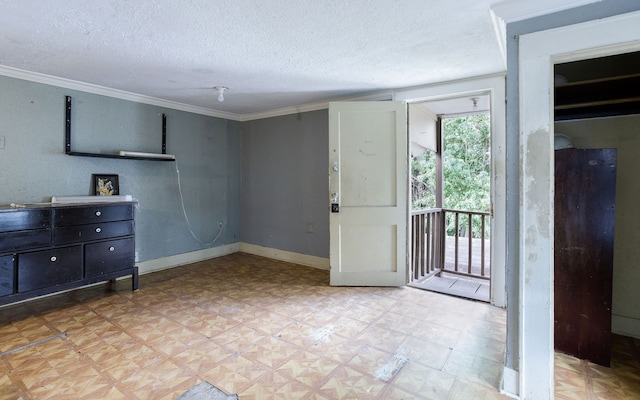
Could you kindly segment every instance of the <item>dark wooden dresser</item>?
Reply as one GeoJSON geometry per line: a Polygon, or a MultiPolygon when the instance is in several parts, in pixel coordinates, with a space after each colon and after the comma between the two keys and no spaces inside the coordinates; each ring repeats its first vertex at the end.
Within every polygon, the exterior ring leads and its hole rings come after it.
{"type": "Polygon", "coordinates": [[[134,264],[135,248],[134,202],[107,202],[101,203],[26,205],[22,207],[0,206],[0,306],[43,295],[130,275],[132,279],[132,290],[138,290],[138,270],[134,264]]]}

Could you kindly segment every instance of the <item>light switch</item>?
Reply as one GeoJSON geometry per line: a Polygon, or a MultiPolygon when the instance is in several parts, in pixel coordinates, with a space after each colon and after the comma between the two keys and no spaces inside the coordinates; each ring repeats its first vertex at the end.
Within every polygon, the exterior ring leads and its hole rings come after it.
{"type": "Polygon", "coordinates": [[[0,149],[4,149],[5,147],[5,138],[4,136],[0,136],[0,149]]]}

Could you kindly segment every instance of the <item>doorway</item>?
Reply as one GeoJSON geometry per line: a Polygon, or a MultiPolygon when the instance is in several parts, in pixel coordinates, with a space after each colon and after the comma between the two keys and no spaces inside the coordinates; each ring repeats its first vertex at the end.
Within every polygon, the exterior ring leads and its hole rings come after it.
{"type": "MultiPolygon", "coordinates": [[[[518,187],[520,196],[518,207],[518,307],[517,344],[519,379],[519,396],[526,398],[546,398],[553,392],[554,371],[553,332],[553,240],[554,233],[553,216],[553,97],[548,95],[553,89],[553,65],[568,62],[631,52],[640,50],[640,36],[636,28],[640,20],[640,13],[629,13],[617,16],[519,36],[519,62],[518,75],[527,79],[519,79],[519,121],[517,129],[519,137],[518,156],[520,173],[518,187]]],[[[508,336],[508,343],[515,339],[508,336]]]]}
{"type": "Polygon", "coordinates": [[[505,308],[507,304],[505,283],[506,277],[505,261],[506,257],[506,182],[507,178],[505,172],[506,160],[505,156],[506,134],[505,74],[495,74],[475,78],[431,85],[427,85],[423,87],[395,91],[393,99],[397,101],[406,101],[410,106],[415,103],[438,101],[459,98],[467,98],[479,95],[488,95],[491,129],[491,149],[492,161],[491,192],[491,233],[492,245],[490,249],[490,257],[493,267],[491,276],[490,301],[492,305],[505,308]]]}
{"type": "MultiPolygon", "coordinates": [[[[590,271],[588,275],[596,284],[580,302],[559,302],[564,296],[557,283],[562,264],[558,264],[558,236],[562,236],[563,232],[558,232],[559,224],[555,224],[556,238],[554,340],[556,350],[608,366],[610,356],[617,354],[611,352],[612,332],[623,337],[640,337],[640,330],[627,322],[640,320],[640,314],[636,309],[635,288],[640,280],[633,261],[640,256],[636,243],[640,240],[635,222],[640,215],[635,203],[640,191],[634,172],[640,167],[637,156],[640,149],[637,127],[640,123],[640,97],[637,92],[640,85],[640,52],[624,53],[555,64],[555,117],[554,126],[555,136],[564,138],[579,151],[612,151],[620,154],[615,178],[609,178],[605,183],[616,183],[615,197],[615,217],[610,222],[615,228],[610,246],[611,257],[598,262],[598,266],[607,268],[600,275],[590,271]],[[571,325],[580,327],[569,341],[563,341],[563,334],[571,325]],[[588,325],[575,324],[580,314],[590,314],[588,325]],[[588,311],[577,311],[580,307],[585,308],[591,302],[596,303],[588,306],[588,311]],[[600,323],[596,317],[596,313],[601,314],[600,323]]],[[[610,361],[613,366],[620,365],[619,360],[614,358],[610,361]]],[[[578,282],[581,276],[571,276],[572,281],[578,282]]],[[[593,232],[601,233],[607,231],[601,228],[593,232]]],[[[599,238],[598,246],[607,242],[599,238]]],[[[589,267],[593,263],[588,260],[585,266],[589,267]]],[[[598,194],[607,192],[599,189],[598,194]]]]}
{"type": "Polygon", "coordinates": [[[409,104],[409,125],[411,168],[412,252],[409,282],[411,286],[486,302],[490,302],[491,264],[491,214],[490,199],[492,170],[491,145],[490,95],[486,93],[478,93],[471,95],[409,104]]]}

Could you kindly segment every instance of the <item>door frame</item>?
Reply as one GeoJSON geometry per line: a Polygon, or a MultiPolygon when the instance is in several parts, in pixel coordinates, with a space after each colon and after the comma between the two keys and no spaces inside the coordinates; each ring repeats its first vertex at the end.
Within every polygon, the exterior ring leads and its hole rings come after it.
{"type": "Polygon", "coordinates": [[[553,68],[555,64],[635,51],[640,51],[640,31],[636,28],[640,22],[639,11],[519,36],[519,144],[520,175],[519,182],[519,262],[518,319],[519,365],[518,390],[521,398],[553,398],[554,389],[553,290],[553,197],[554,193],[553,152],[553,97],[553,68]]]}
{"type": "Polygon", "coordinates": [[[505,173],[506,159],[505,149],[506,133],[505,73],[500,73],[481,77],[400,90],[395,91],[393,100],[404,101],[411,103],[439,100],[483,94],[490,94],[492,172],[491,191],[492,219],[491,228],[491,263],[492,267],[491,284],[491,304],[503,308],[507,306],[506,291],[506,245],[506,177],[505,173]],[[493,268],[499,264],[502,268],[493,268]]]}

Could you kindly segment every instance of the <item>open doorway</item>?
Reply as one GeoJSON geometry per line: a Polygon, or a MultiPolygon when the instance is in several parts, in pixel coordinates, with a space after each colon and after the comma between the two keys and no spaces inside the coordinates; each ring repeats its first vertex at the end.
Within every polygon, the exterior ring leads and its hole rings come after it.
{"type": "Polygon", "coordinates": [[[490,96],[486,93],[409,104],[409,128],[411,160],[412,257],[409,284],[414,287],[490,302],[491,296],[491,205],[491,129],[490,96]]]}
{"type": "MultiPolygon", "coordinates": [[[[518,262],[516,295],[518,307],[510,316],[517,317],[517,324],[509,322],[507,333],[508,353],[516,356],[518,375],[516,375],[519,395],[524,398],[547,398],[554,389],[554,354],[553,350],[554,294],[553,242],[554,236],[554,150],[553,97],[554,65],[570,62],[640,50],[637,27],[640,17],[639,13],[628,13],[586,22],[526,34],[518,35],[518,54],[517,83],[513,89],[517,93],[519,106],[513,115],[517,117],[517,135],[516,146],[510,146],[511,156],[519,161],[517,166],[518,182],[510,187],[518,190],[517,220],[510,224],[510,231],[517,235],[514,261],[518,262]]],[[[630,151],[630,156],[637,158],[638,151],[625,143],[619,150],[630,151]]],[[[640,326],[627,318],[625,325],[629,328],[640,326]]]]}
{"type": "MultiPolygon", "coordinates": [[[[629,387],[626,376],[631,371],[637,375],[640,370],[640,359],[628,356],[630,350],[640,345],[640,312],[637,306],[636,288],[640,280],[636,261],[640,255],[637,244],[640,239],[636,222],[640,214],[636,205],[640,190],[635,174],[640,165],[637,155],[640,150],[638,131],[640,124],[640,52],[624,53],[555,64],[554,134],[556,139],[555,196],[554,319],[554,343],[556,351],[577,357],[588,372],[595,368],[585,360],[611,367],[607,372],[610,380],[619,380],[629,387]],[[582,188],[577,197],[570,198],[572,213],[577,215],[595,202],[600,208],[582,219],[583,230],[596,233],[596,243],[588,249],[602,249],[588,257],[563,257],[570,249],[581,247],[574,243],[561,243],[568,235],[574,242],[579,236],[568,231],[560,217],[557,204],[568,201],[569,197],[558,191],[558,183],[562,174],[558,167],[577,153],[589,154],[587,172],[578,164],[570,164],[573,181],[588,180],[588,186],[582,188]],[[593,172],[598,166],[596,162],[605,151],[616,157],[607,164],[607,179],[597,187],[593,172]],[[596,189],[598,197],[608,192],[603,187],[615,185],[611,197],[612,206],[603,209],[606,202],[587,194],[587,190],[596,189]],[[596,229],[584,229],[584,221],[598,221],[596,229]],[[581,292],[580,296],[571,295],[570,290],[581,292]],[[571,332],[571,340],[566,338],[566,332],[571,332]],[[578,201],[587,203],[578,207],[578,201]],[[563,280],[570,283],[562,286],[563,280]],[[606,223],[611,229],[604,229],[606,223]]],[[[567,357],[562,354],[556,356],[556,380],[562,379],[567,357]]],[[[586,386],[591,391],[591,384],[587,379],[586,386]]]]}

